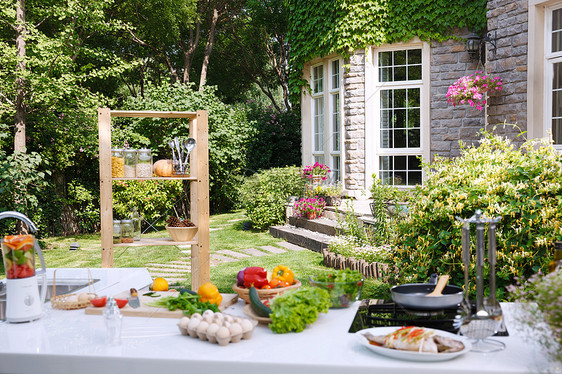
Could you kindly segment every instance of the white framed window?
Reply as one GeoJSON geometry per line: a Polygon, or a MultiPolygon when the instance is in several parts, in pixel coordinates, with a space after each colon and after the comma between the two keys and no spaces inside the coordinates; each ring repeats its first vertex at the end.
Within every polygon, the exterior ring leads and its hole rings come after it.
{"type": "Polygon", "coordinates": [[[311,81],[312,91],[312,110],[313,140],[312,155],[313,153],[314,162],[324,163],[324,69],[323,65],[319,65],[312,67],[311,81]]]}
{"type": "Polygon", "coordinates": [[[558,4],[546,9],[545,31],[545,80],[544,87],[545,91],[544,112],[544,126],[543,133],[551,134],[555,148],[562,150],[562,4],[558,4]]]}
{"type": "Polygon", "coordinates": [[[328,165],[331,169],[330,182],[340,182],[342,178],[341,166],[342,162],[341,151],[341,106],[342,70],[343,66],[341,58],[330,58],[311,66],[310,71],[311,98],[310,115],[311,132],[312,140],[310,161],[305,158],[304,163],[317,162],[328,165]]]}
{"type": "Polygon", "coordinates": [[[331,132],[330,137],[330,156],[331,182],[337,182],[341,181],[341,148],[340,144],[341,140],[340,92],[340,59],[336,59],[329,62],[329,66],[330,76],[331,76],[330,83],[329,97],[330,103],[330,128],[331,132]]]}
{"type": "Polygon", "coordinates": [[[428,124],[423,120],[422,111],[426,110],[423,105],[423,96],[427,89],[424,85],[423,73],[424,69],[423,54],[422,46],[418,45],[412,46],[401,45],[375,49],[373,53],[373,60],[375,69],[374,90],[374,111],[373,116],[375,127],[374,134],[376,151],[371,157],[375,157],[376,173],[381,180],[383,184],[399,186],[414,186],[422,183],[422,176],[421,159],[424,154],[423,141],[428,124]]]}

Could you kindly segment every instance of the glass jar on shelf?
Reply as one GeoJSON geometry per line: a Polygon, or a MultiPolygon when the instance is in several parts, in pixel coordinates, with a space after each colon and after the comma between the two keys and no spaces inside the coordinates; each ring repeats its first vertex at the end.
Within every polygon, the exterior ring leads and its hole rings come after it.
{"type": "Polygon", "coordinates": [[[113,150],[112,148],[111,166],[112,170],[112,176],[113,178],[117,178],[124,177],[124,166],[123,149],[118,148],[114,148],[113,150]]]}
{"type": "Polygon", "coordinates": [[[133,225],[134,229],[133,236],[134,241],[138,241],[141,240],[141,218],[136,208],[133,208],[131,216],[132,222],[133,220],[133,225]]]}
{"type": "Polygon", "coordinates": [[[121,221],[119,220],[113,220],[113,244],[116,244],[121,243],[121,221]]]}
{"type": "Polygon", "coordinates": [[[141,178],[148,178],[152,177],[152,157],[151,150],[146,148],[138,149],[138,154],[136,168],[136,177],[141,178]]]}
{"type": "Polygon", "coordinates": [[[135,149],[125,149],[124,152],[124,177],[129,178],[134,178],[136,175],[137,152],[137,150],[135,149]]]}
{"type": "Polygon", "coordinates": [[[129,219],[126,219],[121,221],[121,243],[133,243],[134,239],[133,238],[134,229],[133,220],[129,219]]]}

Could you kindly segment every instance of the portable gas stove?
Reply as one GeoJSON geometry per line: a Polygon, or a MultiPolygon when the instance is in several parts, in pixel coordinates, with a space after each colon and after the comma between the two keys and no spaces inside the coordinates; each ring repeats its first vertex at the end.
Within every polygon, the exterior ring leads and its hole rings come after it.
{"type": "MultiPolygon", "coordinates": [[[[459,329],[454,326],[455,319],[458,314],[458,310],[456,307],[439,310],[418,310],[405,308],[391,301],[380,300],[376,299],[364,299],[361,303],[348,332],[353,333],[363,329],[375,327],[400,326],[416,326],[437,329],[457,334],[459,329]]],[[[498,332],[493,336],[509,336],[508,332],[503,323],[498,332]]]]}

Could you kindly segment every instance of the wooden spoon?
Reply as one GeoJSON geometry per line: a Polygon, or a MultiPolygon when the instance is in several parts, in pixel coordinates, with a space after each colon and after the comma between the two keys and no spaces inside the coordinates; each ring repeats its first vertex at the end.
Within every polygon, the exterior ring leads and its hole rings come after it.
{"type": "Polygon", "coordinates": [[[442,296],[442,292],[445,287],[447,284],[449,279],[449,275],[441,275],[438,280],[437,284],[432,292],[426,295],[427,296],[431,297],[442,296]]]}

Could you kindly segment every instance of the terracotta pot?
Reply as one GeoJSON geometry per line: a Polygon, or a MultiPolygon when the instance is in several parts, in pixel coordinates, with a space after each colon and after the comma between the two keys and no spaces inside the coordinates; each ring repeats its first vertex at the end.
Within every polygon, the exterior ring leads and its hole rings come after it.
{"type": "Polygon", "coordinates": [[[318,218],[317,217],[317,213],[307,212],[306,217],[306,218],[310,220],[318,218]]]}

